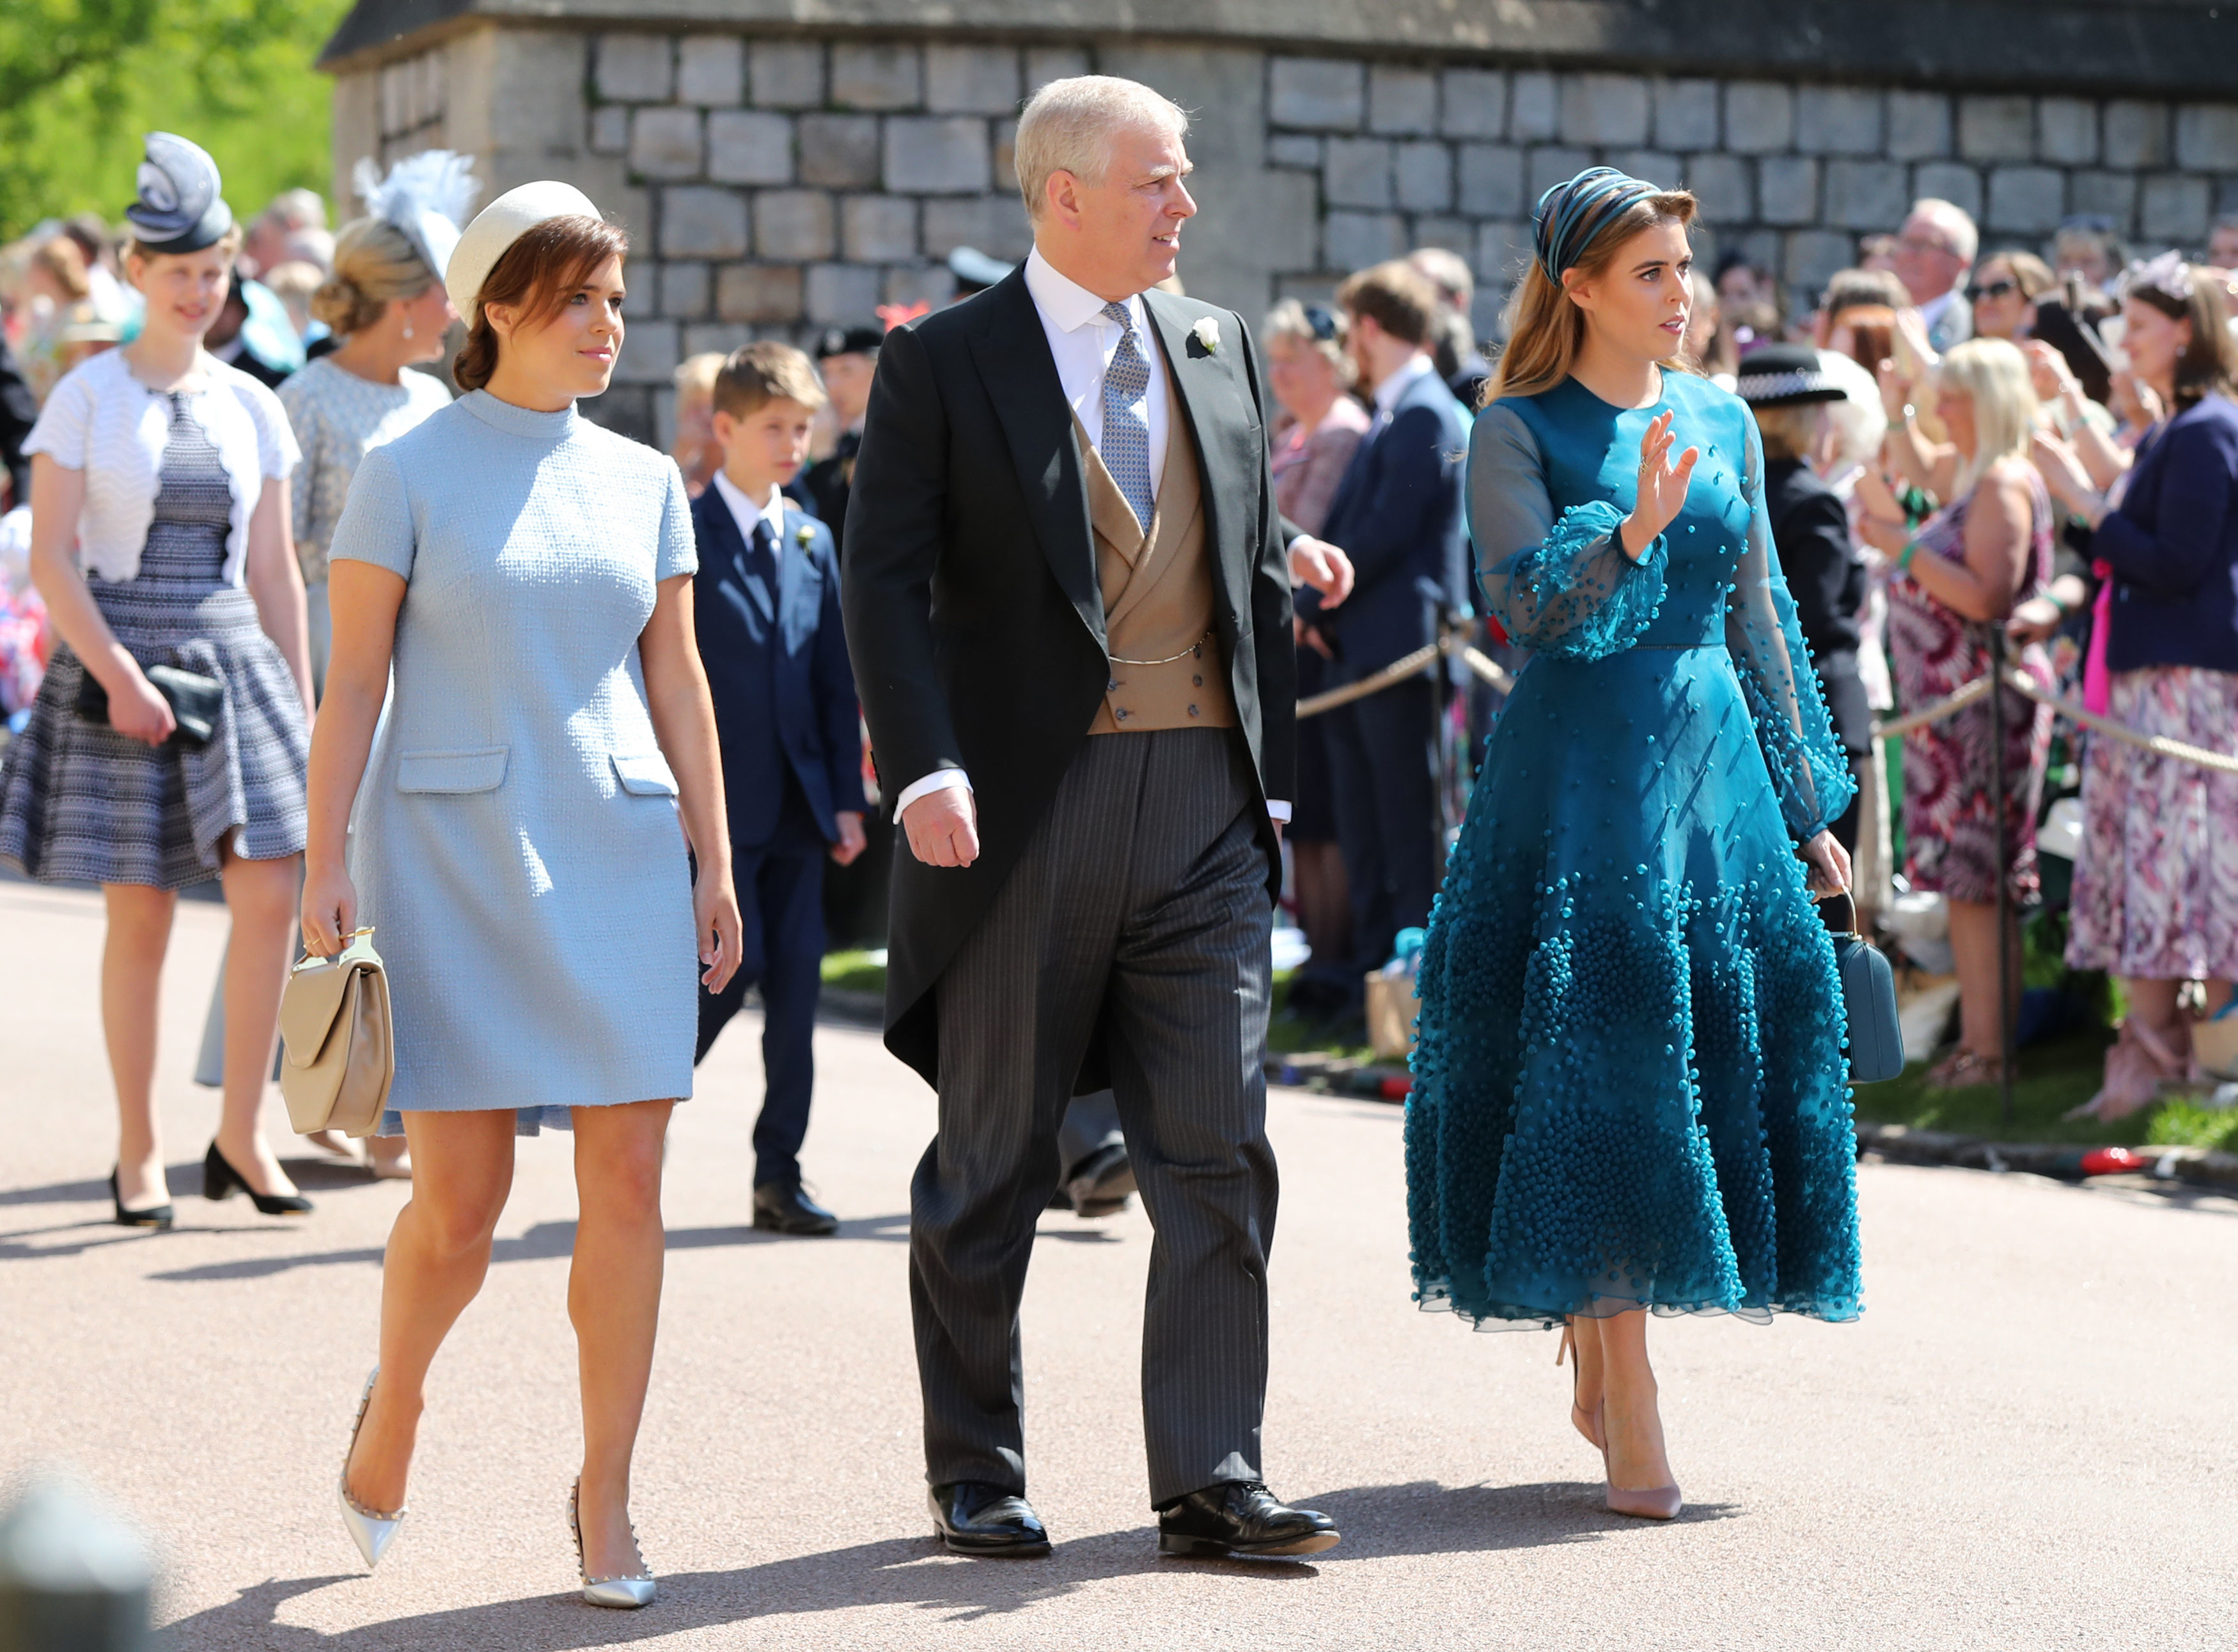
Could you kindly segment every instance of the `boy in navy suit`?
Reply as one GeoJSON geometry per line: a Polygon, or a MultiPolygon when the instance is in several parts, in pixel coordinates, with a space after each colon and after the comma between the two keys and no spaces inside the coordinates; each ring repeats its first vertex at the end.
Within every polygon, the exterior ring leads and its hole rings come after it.
{"type": "Polygon", "coordinates": [[[824,858],[848,865],[865,846],[858,707],[841,622],[836,548],[830,531],[783,494],[806,459],[811,421],[825,398],[808,358],[790,346],[762,341],[732,354],[714,382],[712,424],[725,462],[692,507],[699,559],[694,594],[698,644],[711,686],[723,763],[735,877],[745,927],[745,963],[725,989],[699,998],[698,1056],[703,1058],[752,984],[759,987],[765,1007],[765,1099],[755,1127],[754,1227],[791,1233],[834,1233],[838,1219],[803,1193],[798,1154],[805,1133],[813,1082],[812,1033],[824,942],[821,904],[824,858]]]}

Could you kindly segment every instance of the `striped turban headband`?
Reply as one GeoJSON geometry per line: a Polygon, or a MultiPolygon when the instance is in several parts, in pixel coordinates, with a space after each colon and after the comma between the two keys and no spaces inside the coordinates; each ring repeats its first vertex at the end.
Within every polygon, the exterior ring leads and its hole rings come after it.
{"type": "Polygon", "coordinates": [[[1587,169],[1566,182],[1551,187],[1539,200],[1533,221],[1534,249],[1537,261],[1548,279],[1559,287],[1563,270],[1578,264],[1593,238],[1606,223],[1641,201],[1661,192],[1659,187],[1626,175],[1613,168],[1603,166],[1587,169]]]}

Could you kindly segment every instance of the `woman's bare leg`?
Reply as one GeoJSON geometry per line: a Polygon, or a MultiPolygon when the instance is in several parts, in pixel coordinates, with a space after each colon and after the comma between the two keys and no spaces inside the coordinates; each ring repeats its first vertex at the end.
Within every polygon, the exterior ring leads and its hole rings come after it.
{"type": "Polygon", "coordinates": [[[108,919],[102,966],[101,996],[104,1033],[118,1103],[120,1126],[117,1172],[120,1198],[129,1208],[146,1208],[168,1202],[161,1136],[153,1100],[161,975],[176,902],[174,893],[142,885],[104,884],[108,919]]]}
{"type": "Polygon", "coordinates": [[[661,1100],[573,1110],[579,1219],[569,1286],[569,1312],[578,1335],[585,1437],[579,1506],[586,1569],[593,1577],[634,1575],[641,1565],[629,1527],[630,1466],[650,1377],[664,1268],[665,1236],[660,1207],[662,1145],[672,1103],[661,1100]]]}
{"type": "Polygon", "coordinates": [[[1673,1483],[1660,1422],[1656,1380],[1648,1358],[1645,1337],[1648,1313],[1640,1309],[1601,1318],[1597,1323],[1600,1351],[1610,1483],[1619,1490],[1651,1490],[1673,1483]]]}
{"type": "Polygon", "coordinates": [[[515,1113],[507,1109],[452,1113],[408,1112],[402,1114],[415,1163],[413,1193],[392,1229],[383,1264],[379,1378],[348,1469],[349,1494],[364,1508],[386,1513],[403,1507],[427,1372],[446,1335],[487,1276],[493,1231],[509,1193],[513,1162],[515,1113]]]}
{"type": "Polygon", "coordinates": [[[1603,1354],[1599,1328],[1603,1321],[1585,1314],[1573,1317],[1569,1323],[1573,1340],[1571,1355],[1573,1361],[1573,1424],[1594,1444],[1592,1424],[1604,1392],[1603,1354]]]}
{"type": "MultiPolygon", "coordinates": [[[[1998,948],[1996,910],[1993,903],[1955,901],[1949,902],[1949,934],[1961,991],[1962,1046],[1985,1060],[1998,1060],[2003,1049],[2003,1033],[1998,1009],[1998,948]]],[[[2016,917],[2008,924],[2012,964],[2009,1013],[2016,1012],[2022,987],[2021,953],[2016,917]]]]}
{"type": "Polygon", "coordinates": [[[276,1039],[279,1003],[293,952],[300,885],[300,857],[248,860],[228,850],[221,873],[232,923],[224,981],[226,1032],[222,1116],[215,1140],[222,1153],[255,1191],[284,1197],[297,1191],[265,1140],[259,1121],[276,1039]]]}

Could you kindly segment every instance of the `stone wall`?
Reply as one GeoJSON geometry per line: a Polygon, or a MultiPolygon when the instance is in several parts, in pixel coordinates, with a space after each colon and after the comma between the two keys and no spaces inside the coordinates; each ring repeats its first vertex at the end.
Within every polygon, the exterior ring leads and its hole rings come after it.
{"type": "Polygon", "coordinates": [[[1556,70],[1440,54],[1380,60],[1104,36],[1067,44],[642,29],[623,31],[478,22],[431,44],[405,37],[384,62],[358,58],[336,78],[337,178],[365,154],[388,159],[439,143],[474,154],[491,192],[544,175],[571,178],[633,234],[632,325],[616,388],[597,409],[603,420],[648,437],[666,434],[665,384],[685,354],[871,319],[876,304],[946,296],[945,255],[960,244],[1015,259],[1030,245],[1010,157],[1017,107],[1048,78],[1092,69],[1142,78],[1192,109],[1201,217],[1185,231],[1181,272],[1191,292],[1255,319],[1277,294],[1326,293],[1344,272],[1423,244],[1461,250],[1484,282],[1477,320],[1486,334],[1526,252],[1529,208],[1545,187],[1598,160],[1697,191],[1713,245],[1738,248],[1778,269],[1800,299],[1854,256],[1857,235],[1893,228],[1915,195],[1941,195],[1979,216],[1986,245],[2040,245],[2066,214],[2102,213],[2142,245],[2200,243],[2214,214],[2238,209],[2238,102],[2168,102],[2117,97],[1556,70]]]}

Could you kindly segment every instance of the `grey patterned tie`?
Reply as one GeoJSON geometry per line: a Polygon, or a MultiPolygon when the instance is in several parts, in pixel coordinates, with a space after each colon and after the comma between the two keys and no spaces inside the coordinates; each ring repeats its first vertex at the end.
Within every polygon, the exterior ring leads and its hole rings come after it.
{"type": "Polygon", "coordinates": [[[1146,532],[1153,512],[1147,399],[1150,367],[1139,347],[1128,305],[1118,301],[1105,304],[1102,313],[1122,327],[1122,337],[1103,379],[1100,458],[1146,532]]]}

